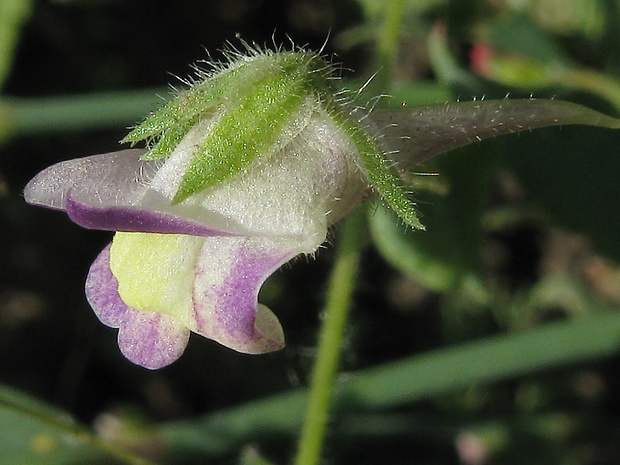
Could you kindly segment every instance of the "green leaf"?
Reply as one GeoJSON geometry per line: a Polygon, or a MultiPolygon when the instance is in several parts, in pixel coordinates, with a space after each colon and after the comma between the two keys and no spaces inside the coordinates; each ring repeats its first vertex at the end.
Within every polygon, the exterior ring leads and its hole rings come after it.
{"type": "Polygon", "coordinates": [[[490,138],[519,132],[560,125],[587,125],[615,129],[620,128],[620,120],[575,103],[548,99],[505,99],[503,100],[488,100],[432,105],[394,108],[372,112],[368,117],[377,127],[381,128],[384,136],[381,141],[387,151],[394,153],[393,157],[401,168],[408,169],[436,155],[490,138]]]}
{"type": "Polygon", "coordinates": [[[557,43],[555,38],[537,26],[537,24],[529,19],[524,15],[505,15],[488,22],[488,28],[485,40],[495,46],[507,51],[521,54],[535,60],[542,62],[568,65],[571,60],[557,43]]]}
{"type": "Polygon", "coordinates": [[[113,457],[123,463],[138,465],[147,465],[151,463],[98,438],[75,422],[68,414],[5,386],[0,386],[0,462],[4,465],[60,465],[108,463],[113,457]]]}
{"type": "MultiPolygon", "coordinates": [[[[456,263],[438,256],[431,251],[427,250],[422,241],[424,233],[404,230],[395,214],[384,208],[380,207],[375,211],[370,213],[369,223],[374,243],[384,259],[402,273],[420,283],[426,287],[440,292],[448,290],[454,286],[461,274],[456,263]]],[[[428,226],[428,218],[425,216],[425,221],[428,226]]],[[[430,226],[432,232],[434,226],[430,226]]],[[[430,237],[434,237],[431,233],[430,237]]]]}
{"type": "Polygon", "coordinates": [[[0,0],[0,88],[7,78],[11,68],[23,25],[25,24],[31,15],[34,3],[30,0],[0,0]]]}
{"type": "MultiPolygon", "coordinates": [[[[524,376],[552,368],[586,361],[612,355],[620,349],[620,315],[616,313],[606,313],[573,321],[549,324],[532,330],[488,338],[407,358],[380,366],[347,375],[339,387],[335,409],[341,414],[346,412],[394,407],[477,385],[524,376]]],[[[218,412],[193,420],[164,424],[157,432],[168,446],[168,455],[178,460],[222,454],[235,450],[240,446],[256,439],[297,434],[303,418],[306,391],[297,391],[282,394],[218,412]]]]}
{"type": "Polygon", "coordinates": [[[378,104],[382,105],[386,102],[393,106],[398,106],[403,104],[404,101],[408,106],[417,105],[435,104],[449,101],[453,99],[452,94],[447,86],[443,84],[431,81],[414,81],[410,82],[400,82],[393,85],[390,89],[390,98],[380,100],[378,104]]]}
{"type": "MultiPolygon", "coordinates": [[[[399,167],[408,169],[438,154],[496,136],[551,126],[579,124],[613,128],[620,128],[620,121],[585,107],[568,102],[549,100],[526,99],[522,100],[493,100],[381,110],[371,113],[370,118],[376,126],[382,128],[384,136],[381,141],[386,150],[397,162],[399,167]]],[[[349,133],[356,143],[361,160],[361,165],[369,180],[389,206],[409,225],[415,228],[421,227],[412,203],[408,198],[404,185],[384,156],[364,133],[348,129],[349,133]]],[[[475,150],[471,150],[469,160],[463,159],[450,180],[459,180],[459,198],[452,197],[458,203],[477,195],[478,187],[473,180],[479,179],[478,168],[470,171],[470,166],[476,166],[475,150]]],[[[437,248],[444,249],[458,243],[460,236],[456,234],[437,248]]],[[[451,217],[458,218],[468,210],[460,207],[452,209],[451,217]]],[[[445,226],[436,228],[434,235],[446,230],[445,226]]],[[[461,227],[468,222],[457,221],[461,227]]],[[[472,230],[466,227],[462,232],[472,230]]]]}

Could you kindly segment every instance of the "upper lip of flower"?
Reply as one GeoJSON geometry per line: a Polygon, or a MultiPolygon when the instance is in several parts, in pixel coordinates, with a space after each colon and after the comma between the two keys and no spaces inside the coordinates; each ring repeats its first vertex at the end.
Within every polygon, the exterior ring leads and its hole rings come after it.
{"type": "Polygon", "coordinates": [[[172,203],[176,183],[181,182],[177,171],[185,165],[186,151],[182,148],[164,160],[143,160],[144,150],[131,149],[62,162],[41,172],[26,186],[24,194],[27,202],[65,211],[77,223],[88,228],[109,230],[172,233],[207,236],[223,235],[289,237],[308,241],[307,253],[312,252],[325,237],[327,227],[364,199],[367,192],[367,187],[350,152],[352,148],[343,136],[337,137],[325,116],[318,113],[298,141],[294,140],[267,160],[254,161],[255,166],[214,187],[198,193],[180,203],[172,203]]]}
{"type": "MultiPolygon", "coordinates": [[[[71,160],[54,165],[35,176],[25,187],[24,196],[28,203],[68,212],[70,218],[79,225],[92,229],[174,233],[206,236],[234,234],[222,228],[212,228],[196,220],[168,211],[169,207],[163,198],[158,202],[151,196],[150,209],[141,204],[149,188],[148,181],[162,163],[158,161],[145,161],[141,160],[145,150],[130,149],[117,152],[71,160]]],[[[229,229],[234,230],[230,221],[226,221],[229,229]]]]}

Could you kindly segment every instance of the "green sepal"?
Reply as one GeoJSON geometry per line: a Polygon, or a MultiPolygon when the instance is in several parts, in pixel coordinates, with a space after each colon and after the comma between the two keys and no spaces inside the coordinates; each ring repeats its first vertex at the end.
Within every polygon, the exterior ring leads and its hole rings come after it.
{"type": "Polygon", "coordinates": [[[254,92],[240,101],[236,107],[227,112],[204,139],[189,168],[172,202],[177,203],[194,194],[233,176],[259,157],[268,155],[278,140],[285,125],[289,123],[291,114],[297,113],[303,101],[303,95],[289,93],[291,80],[284,78],[277,83],[271,82],[256,87],[254,92]],[[264,101],[270,101],[272,105],[265,105],[264,101]]]}
{"type": "Polygon", "coordinates": [[[278,145],[290,138],[303,129],[303,120],[309,118],[313,110],[313,103],[308,104],[308,97],[315,104],[327,98],[333,98],[333,91],[325,73],[329,68],[319,55],[302,52],[288,52],[268,55],[270,66],[273,62],[278,66],[259,80],[255,78],[251,81],[244,81],[246,88],[241,99],[238,95],[202,141],[200,146],[190,165],[172,202],[177,204],[192,195],[217,184],[237,174],[258,158],[267,158],[273,153],[278,145]]]}
{"type": "Polygon", "coordinates": [[[189,89],[180,92],[160,109],[152,114],[144,121],[132,130],[121,142],[134,144],[144,140],[150,144],[149,151],[143,158],[152,160],[169,156],[177,145],[172,142],[180,141],[183,137],[200,118],[205,118],[230,105],[237,99],[242,98],[252,91],[252,84],[278,71],[278,64],[263,58],[266,54],[255,57],[251,68],[239,62],[233,64],[229,67],[221,70],[214,74],[201,73],[198,81],[191,83],[189,89]],[[165,139],[157,150],[153,150],[161,139],[165,139]]]}
{"type": "Polygon", "coordinates": [[[144,160],[156,160],[169,156],[193,126],[197,123],[198,117],[196,117],[187,121],[170,128],[161,134],[157,141],[143,157],[144,160]]]}
{"type": "Polygon", "coordinates": [[[173,200],[176,204],[196,193],[221,182],[238,173],[258,158],[270,156],[278,145],[300,132],[317,104],[334,99],[335,91],[332,81],[332,69],[319,54],[300,50],[287,52],[257,51],[248,47],[248,57],[237,52],[228,54],[232,61],[227,67],[219,66],[213,74],[201,74],[200,80],[192,84],[188,90],[182,92],[130,132],[121,142],[135,143],[146,140],[148,151],[142,159],[153,160],[168,157],[194,126],[204,120],[214,119],[203,139],[199,134],[197,150],[173,200]]]}
{"type": "Polygon", "coordinates": [[[414,202],[409,197],[406,185],[394,168],[390,166],[388,161],[381,151],[369,150],[360,150],[358,145],[359,155],[366,170],[366,174],[370,182],[380,195],[383,200],[390,206],[407,225],[415,229],[425,229],[417,215],[414,202]]]}
{"type": "Polygon", "coordinates": [[[358,152],[360,167],[366,176],[368,181],[387,204],[407,225],[415,229],[425,229],[416,213],[415,203],[411,200],[405,183],[400,176],[392,162],[387,159],[385,155],[365,129],[358,125],[349,117],[336,113],[335,118],[345,133],[351,137],[358,152]]]}

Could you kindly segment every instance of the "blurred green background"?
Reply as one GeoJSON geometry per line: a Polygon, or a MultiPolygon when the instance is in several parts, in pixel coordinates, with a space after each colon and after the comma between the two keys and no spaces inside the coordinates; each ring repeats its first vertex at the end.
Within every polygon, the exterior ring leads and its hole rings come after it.
{"type": "MultiPolygon", "coordinates": [[[[343,85],[355,88],[379,70],[369,92],[389,94],[386,103],[414,105],[480,98],[528,97],[559,98],[581,103],[617,117],[620,113],[620,0],[420,0],[416,1],[192,0],[0,0],[0,401],[0,464],[138,463],[141,454],[158,463],[289,463],[302,416],[302,395],[312,364],[326,283],[333,257],[331,248],[322,249],[315,260],[299,259],[270,278],[260,297],[282,319],[288,348],[272,355],[240,355],[196,336],[179,362],[154,373],[126,362],[115,345],[116,332],[99,324],[84,299],[83,286],[89,264],[110,239],[110,233],[83,230],[58,213],[26,206],[20,194],[26,182],[42,168],[61,160],[115,150],[126,131],[169,95],[168,84],[183,87],[179,79],[192,74],[191,63],[222,58],[221,49],[241,38],[266,46],[292,43],[324,51],[343,67],[343,85]],[[123,457],[113,443],[136,454],[123,457]]],[[[327,464],[615,464],[620,462],[620,357],[620,214],[620,133],[602,129],[563,127],[497,138],[440,156],[414,170],[437,175],[410,177],[427,232],[411,232],[379,205],[369,214],[369,239],[360,274],[342,368],[344,386],[334,410],[326,452],[327,464]]]]}

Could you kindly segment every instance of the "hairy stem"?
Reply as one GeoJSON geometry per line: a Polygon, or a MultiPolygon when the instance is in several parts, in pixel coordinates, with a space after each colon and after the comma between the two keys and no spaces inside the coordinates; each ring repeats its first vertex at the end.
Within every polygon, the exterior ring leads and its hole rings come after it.
{"type": "Polygon", "coordinates": [[[346,220],[342,231],[335,264],[331,274],[322,328],[319,337],[319,345],[313,373],[311,387],[295,465],[314,465],[319,463],[328,420],[335,382],[348,315],[351,304],[354,286],[365,229],[365,209],[360,208],[346,220]]]}

